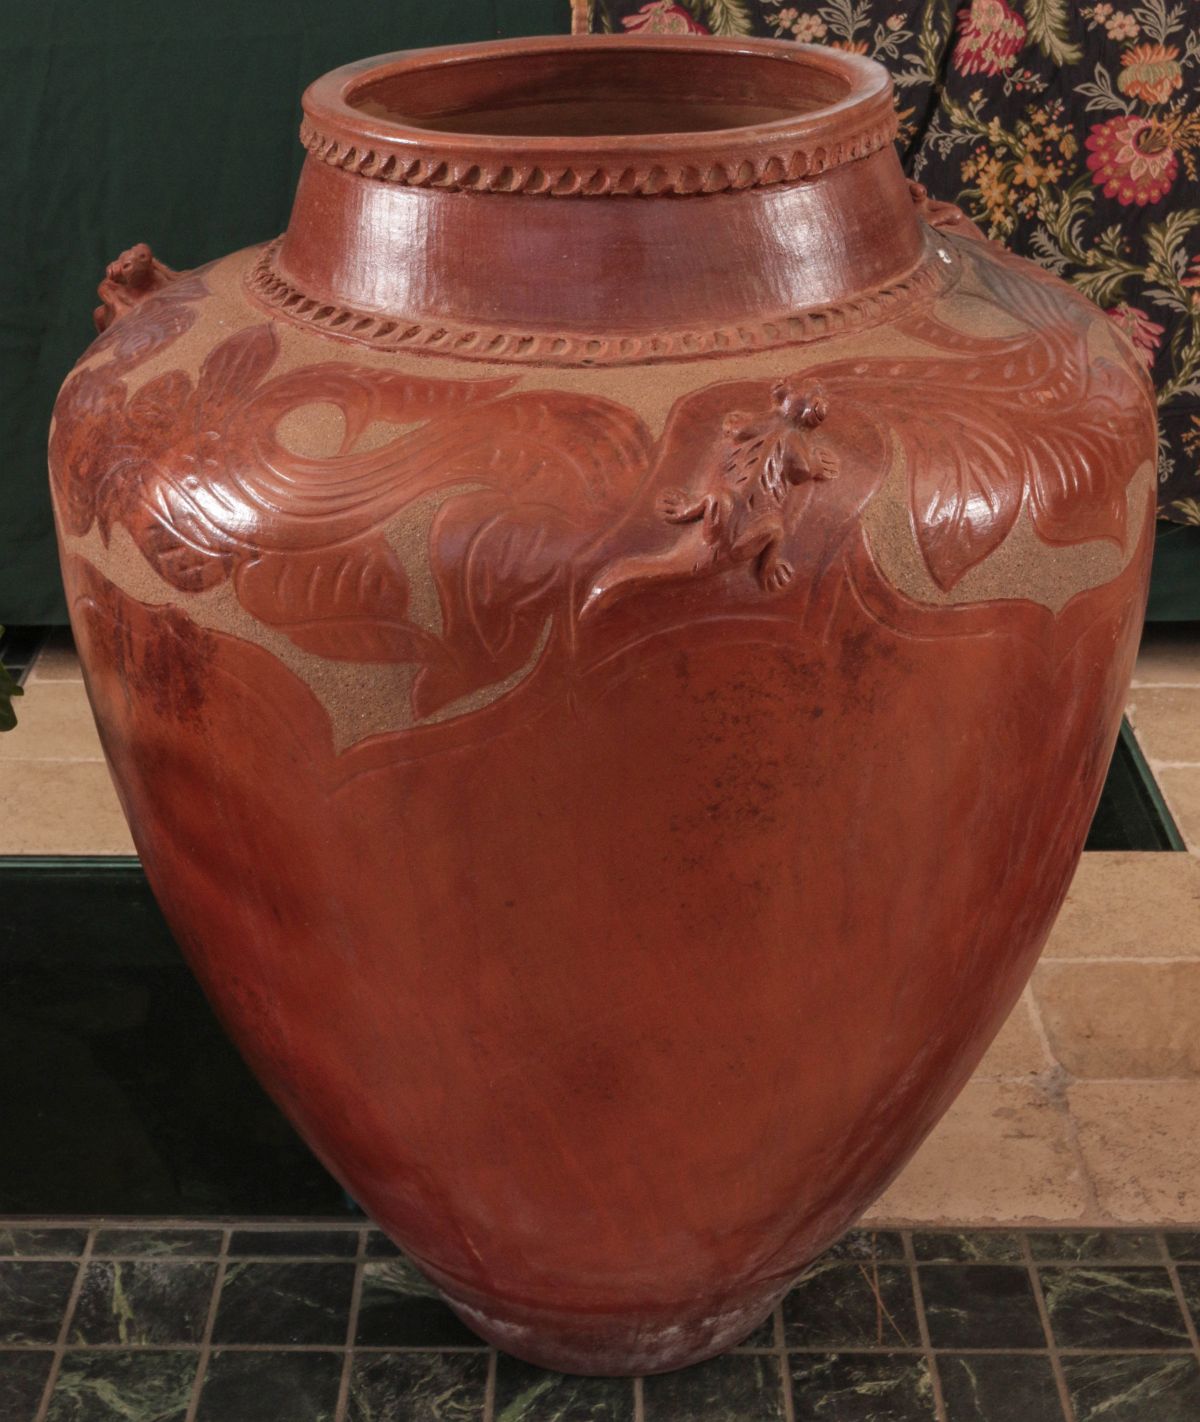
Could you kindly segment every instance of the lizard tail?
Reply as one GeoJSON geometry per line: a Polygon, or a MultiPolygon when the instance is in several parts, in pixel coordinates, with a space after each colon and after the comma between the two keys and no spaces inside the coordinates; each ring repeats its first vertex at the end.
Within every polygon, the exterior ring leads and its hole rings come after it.
{"type": "Polygon", "coordinates": [[[581,621],[592,616],[628,592],[650,583],[689,576],[699,571],[702,563],[711,561],[711,552],[702,541],[694,537],[684,537],[672,547],[656,554],[632,555],[617,559],[603,567],[596,576],[581,606],[579,615],[581,621]]]}

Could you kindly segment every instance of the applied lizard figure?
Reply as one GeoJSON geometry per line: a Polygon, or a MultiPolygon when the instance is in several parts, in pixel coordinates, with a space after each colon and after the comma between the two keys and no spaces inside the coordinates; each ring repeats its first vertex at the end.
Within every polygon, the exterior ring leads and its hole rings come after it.
{"type": "Polygon", "coordinates": [[[730,565],[750,563],[763,592],[781,591],[791,581],[795,570],[782,554],[789,496],[798,485],[832,479],[838,474],[837,454],[811,434],[828,416],[828,404],[820,386],[808,386],[795,378],[778,381],[772,388],[772,409],[765,414],[731,413],[723,422],[721,440],[712,457],[702,466],[699,491],[670,488],[660,494],[656,506],[659,518],[687,530],[671,547],[659,553],[620,558],[599,573],[580,611],[584,617],[614,597],[619,589],[641,583],[708,573],[730,565]]]}
{"type": "Polygon", "coordinates": [[[96,329],[99,333],[105,332],[115,319],[131,309],[147,296],[167,285],[178,273],[157,260],[146,243],[137,243],[108,265],[105,277],[97,289],[101,304],[94,309],[93,318],[96,329]]]}

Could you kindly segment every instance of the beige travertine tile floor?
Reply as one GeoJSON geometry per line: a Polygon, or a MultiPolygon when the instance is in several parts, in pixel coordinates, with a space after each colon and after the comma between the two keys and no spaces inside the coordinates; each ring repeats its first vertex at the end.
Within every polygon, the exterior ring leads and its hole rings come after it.
{"type": "MultiPolygon", "coordinates": [[[[1200,781],[1200,627],[1151,631],[1144,642],[1128,704],[1130,721],[1191,852],[1087,854],[1033,980],[964,1092],[908,1167],[871,1210],[870,1220],[919,1224],[1058,1223],[1200,1223],[1200,781]]],[[[103,762],[73,651],[62,637],[39,656],[26,684],[18,729],[0,739],[0,854],[130,854],[133,849],[103,762]]]]}

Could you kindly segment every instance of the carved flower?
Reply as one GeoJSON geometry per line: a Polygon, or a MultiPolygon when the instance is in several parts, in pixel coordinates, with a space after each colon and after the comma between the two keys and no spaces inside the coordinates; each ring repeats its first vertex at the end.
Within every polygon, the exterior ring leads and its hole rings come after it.
{"type": "Polygon", "coordinates": [[[650,0],[638,12],[623,18],[622,23],[625,29],[631,32],[643,31],[649,34],[668,34],[709,33],[706,26],[695,19],[687,9],[668,0],[650,0]]]}
{"type": "Polygon", "coordinates": [[[417,719],[433,716],[485,687],[509,684],[532,667],[566,598],[573,556],[609,524],[645,468],[650,440],[637,417],[608,401],[560,392],[511,392],[512,378],[442,379],[330,361],[274,373],[280,342],[275,326],[266,323],[237,330],[208,353],[195,377],[179,368],[154,376],[129,395],[123,367],[111,362],[77,371],[60,395],[50,453],[55,496],[66,528],[81,537],[95,524],[106,543],[117,526],[124,528],[156,575],[179,593],[199,593],[230,581],[244,611],[316,656],[360,662],[407,663],[413,668],[410,699],[417,719]],[[383,531],[396,514],[415,505],[425,510],[425,583],[432,586],[437,615],[417,615],[410,571],[383,531]],[[343,432],[339,449],[322,457],[295,451],[279,433],[286,416],[313,404],[338,410],[343,432]],[[380,420],[397,428],[393,440],[364,450],[355,448],[364,431],[380,420]]]}
{"type": "Polygon", "coordinates": [[[1183,79],[1177,47],[1160,44],[1140,44],[1122,55],[1122,70],[1117,81],[1119,89],[1132,97],[1153,105],[1165,104],[1172,93],[1182,87],[1183,79]]]}
{"type": "Polygon", "coordinates": [[[1107,309],[1106,313],[1120,328],[1137,350],[1143,362],[1148,368],[1152,366],[1165,330],[1164,326],[1151,320],[1145,310],[1120,302],[1117,306],[1107,309]]]}
{"type": "Polygon", "coordinates": [[[107,426],[123,424],[124,385],[113,377],[111,367],[94,368],[84,365],[68,379],[57,401],[49,444],[49,463],[63,525],[73,534],[83,536],[95,522],[97,499],[104,486],[108,451],[96,437],[96,431],[107,426]]]}
{"type": "Polygon", "coordinates": [[[1116,198],[1123,205],[1135,204],[1142,206],[1158,201],[1169,191],[1178,173],[1179,161],[1166,130],[1152,119],[1134,115],[1120,115],[1093,126],[1086,140],[1086,146],[1090,153],[1086,164],[1093,174],[1093,184],[1103,188],[1106,196],[1116,198]]]}
{"type": "Polygon", "coordinates": [[[959,11],[960,34],[953,56],[954,65],[963,74],[981,73],[991,75],[1004,73],[1011,69],[1026,38],[1026,23],[1002,0],[972,0],[971,6],[959,11]]]}

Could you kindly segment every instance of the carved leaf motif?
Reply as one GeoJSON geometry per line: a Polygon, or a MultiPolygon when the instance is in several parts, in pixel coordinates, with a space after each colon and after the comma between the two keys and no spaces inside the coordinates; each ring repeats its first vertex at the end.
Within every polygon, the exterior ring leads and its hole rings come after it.
{"type": "Polygon", "coordinates": [[[201,592],[219,584],[228,574],[235,543],[211,516],[202,487],[203,470],[188,428],[180,429],[196,399],[190,379],[181,371],[172,371],[151,380],[134,394],[126,410],[124,443],[111,452],[104,480],[113,486],[109,497],[102,486],[96,493],[100,529],[107,540],[115,523],[124,523],[149,565],[171,586],[183,592],[201,592]]]}
{"type": "Polygon", "coordinates": [[[442,610],[445,661],[424,671],[414,687],[414,712],[420,717],[431,715],[460,698],[518,673],[534,656],[555,610],[564,604],[574,558],[607,524],[649,467],[650,439],[640,419],[619,405],[552,392],[513,395],[470,414],[444,431],[430,430],[423,451],[442,468],[441,484],[477,486],[448,498],[439,511],[431,531],[430,560],[442,610]]]}
{"type": "Polygon", "coordinates": [[[912,437],[904,440],[910,464],[912,499],[918,539],[930,571],[940,587],[951,589],[967,571],[993,552],[1011,531],[1020,510],[1022,490],[1010,472],[1018,454],[1001,425],[955,417],[926,432],[918,444],[912,437]]]}
{"type": "Polygon", "coordinates": [[[264,379],[275,359],[279,348],[279,338],[274,326],[267,323],[242,328],[215,347],[205,358],[201,366],[196,394],[197,413],[201,421],[206,417],[226,421],[236,401],[243,399],[264,379]]]}
{"type": "Polygon", "coordinates": [[[308,553],[264,554],[240,565],[234,577],[240,604],[255,618],[278,629],[303,650],[331,659],[364,662],[429,662],[438,656],[437,639],[408,619],[408,585],[403,569],[385,540],[380,537],[352,545],[319,549],[308,553]]]}
{"type": "Polygon", "coordinates": [[[1106,538],[1124,546],[1127,528],[1126,481],[1115,476],[1115,470],[1130,469],[1131,450],[1153,448],[1154,432],[1147,402],[1130,400],[1127,392],[1122,400],[1106,400],[1107,410],[1088,428],[1069,437],[1053,426],[1030,432],[1027,449],[1030,471],[1031,516],[1040,535],[1050,543],[1068,544],[1088,539],[1106,538]]]}
{"type": "Polygon", "coordinates": [[[161,488],[150,487],[146,502],[125,521],[143,556],[160,577],[181,592],[200,593],[218,585],[228,576],[231,560],[227,551],[213,546],[202,523],[188,516],[191,511],[173,505],[169,492],[161,488]]]}
{"type": "Polygon", "coordinates": [[[195,323],[197,313],[193,304],[208,293],[202,270],[176,277],[167,286],[114,321],[93,343],[86,354],[88,360],[103,353],[111,353],[114,365],[125,369],[142,362],[177,339],[195,323]]]}
{"type": "Polygon", "coordinates": [[[1049,542],[1070,543],[1103,536],[1123,544],[1125,533],[1125,490],[1136,463],[1135,452],[1149,442],[1147,406],[1134,376],[1117,362],[1090,360],[1086,335],[1093,316],[1074,299],[1047,283],[1010,274],[1005,258],[986,255],[975,268],[1003,311],[1025,323],[1028,334],[991,338],[965,335],[927,314],[906,323],[910,334],[956,353],[955,360],[914,359],[842,363],[821,372],[827,388],[901,443],[908,468],[915,532],[931,576],[947,591],[1007,538],[1027,497],[1036,532],[1049,542]],[[914,428],[908,413],[931,387],[960,392],[940,413],[937,422],[914,428]]]}
{"type": "Polygon", "coordinates": [[[534,654],[554,604],[554,593],[567,578],[569,557],[579,533],[559,509],[529,505],[518,509],[501,493],[482,491],[449,499],[435,520],[430,548],[431,566],[443,608],[445,660],[422,673],[413,690],[414,713],[419,717],[430,716],[461,697],[516,673],[534,654]]]}
{"type": "Polygon", "coordinates": [[[280,375],[256,393],[252,404],[255,422],[274,428],[282,416],[306,404],[329,403],[335,405],[343,415],[345,429],[340,455],[344,458],[371,423],[378,420],[401,424],[426,423],[468,406],[497,398],[513,386],[513,377],[464,381],[422,378],[399,372],[361,368],[331,362],[304,367],[280,375]]]}
{"type": "Polygon", "coordinates": [[[120,440],[125,420],[125,385],[107,372],[85,367],[76,371],[67,381],[58,399],[49,446],[49,464],[51,481],[60,517],[71,532],[83,536],[97,518],[99,493],[108,472],[108,451],[113,438],[120,440]]]}
{"type": "Polygon", "coordinates": [[[127,419],[133,443],[140,447],[167,447],[176,436],[175,431],[181,409],[186,406],[192,395],[192,382],[182,370],[177,370],[155,377],[137,390],[127,405],[127,419]]]}

